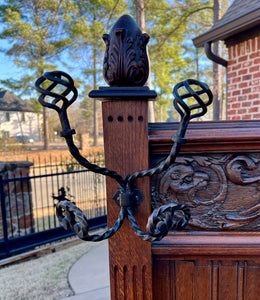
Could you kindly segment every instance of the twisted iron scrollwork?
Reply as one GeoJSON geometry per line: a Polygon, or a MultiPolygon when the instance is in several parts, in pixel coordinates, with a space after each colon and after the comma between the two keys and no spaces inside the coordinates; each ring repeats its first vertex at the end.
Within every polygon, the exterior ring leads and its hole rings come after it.
{"type": "Polygon", "coordinates": [[[174,87],[173,91],[174,99],[173,103],[181,118],[178,130],[176,135],[172,137],[173,145],[168,157],[157,166],[153,168],[136,172],[132,175],[128,175],[124,178],[116,172],[96,165],[91,163],[81,155],[73,140],[74,129],[71,129],[67,114],[67,109],[77,98],[77,90],[74,85],[73,79],[66,73],[59,71],[55,71],[46,73],[36,81],[35,86],[40,93],[39,102],[44,106],[56,110],[59,116],[62,128],[61,134],[65,139],[71,154],[81,165],[92,171],[112,178],[118,182],[120,188],[115,194],[113,198],[121,208],[118,218],[113,227],[107,230],[102,235],[88,235],[88,222],[83,212],[72,203],[68,201],[61,201],[57,204],[56,209],[57,217],[66,229],[71,228],[81,239],[89,241],[98,241],[109,238],[117,232],[127,217],[135,233],[142,239],[148,241],[153,241],[162,239],[172,229],[181,229],[185,227],[190,217],[189,211],[187,207],[183,205],[176,205],[171,203],[160,207],[154,211],[148,219],[147,228],[147,233],[143,232],[138,225],[134,216],[135,211],[143,199],[143,195],[139,189],[135,186],[135,179],[143,177],[158,174],[169,168],[170,165],[174,162],[182,144],[185,142],[185,134],[189,121],[192,119],[200,117],[206,113],[208,105],[212,103],[212,93],[206,84],[195,80],[189,79],[179,83],[174,87]],[[189,97],[193,103],[189,106],[189,97]],[[200,90],[193,90],[194,86],[200,90]],[[51,102],[46,100],[51,97],[51,102]],[[185,93],[179,93],[184,89],[185,93]]]}

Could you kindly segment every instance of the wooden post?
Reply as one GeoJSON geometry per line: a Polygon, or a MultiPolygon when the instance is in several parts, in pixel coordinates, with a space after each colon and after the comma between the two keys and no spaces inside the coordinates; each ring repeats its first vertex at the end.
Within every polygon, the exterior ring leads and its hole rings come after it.
{"type": "MultiPolygon", "coordinates": [[[[97,91],[92,91],[91,95],[103,100],[102,106],[104,133],[105,163],[107,168],[115,171],[124,177],[128,174],[132,174],[136,171],[147,169],[149,168],[148,141],[148,100],[152,100],[156,97],[156,93],[145,88],[108,88],[97,91]],[[132,98],[128,97],[132,94],[132,98]]],[[[111,300],[118,300],[123,299],[130,300],[152,300],[152,265],[151,244],[142,240],[134,232],[130,225],[127,219],[117,233],[109,239],[109,256],[110,270],[111,300]]],[[[143,231],[145,231],[147,220],[151,212],[150,193],[150,181],[148,176],[137,180],[136,182],[138,189],[144,194],[144,199],[137,209],[135,216],[137,222],[143,231]]],[[[107,177],[107,209],[108,227],[112,227],[117,219],[120,209],[113,199],[113,197],[119,187],[118,183],[114,180],[107,177]]]]}
{"type": "MultiPolygon", "coordinates": [[[[103,118],[106,167],[116,171],[123,176],[149,167],[148,160],[148,102],[141,100],[132,101],[134,100],[124,101],[121,100],[117,101],[109,101],[103,103],[103,118]]],[[[111,299],[152,299],[152,268],[151,245],[149,242],[145,242],[135,235],[127,219],[118,232],[109,241],[110,280],[111,286],[111,299]]],[[[150,204],[149,177],[138,181],[138,187],[144,195],[144,200],[137,209],[135,216],[137,221],[142,229],[145,230],[145,226],[151,209],[150,204]]],[[[112,227],[118,216],[119,208],[112,198],[118,188],[118,184],[109,178],[107,179],[108,219],[108,226],[112,227]]]]}
{"type": "MultiPolygon", "coordinates": [[[[147,87],[142,87],[148,78],[149,72],[148,58],[146,52],[146,45],[149,39],[148,34],[142,34],[139,28],[133,19],[126,15],[119,19],[108,34],[102,36],[107,46],[104,62],[104,78],[111,87],[101,88],[96,91],[92,91],[89,96],[103,101],[102,106],[104,134],[105,162],[107,168],[115,171],[124,177],[137,171],[149,168],[148,147],[148,100],[154,100],[157,95],[147,87]]],[[[152,265],[151,244],[140,239],[134,232],[126,218],[124,223],[117,233],[109,241],[109,251],[111,296],[111,300],[152,300],[152,265]]],[[[147,220],[151,212],[149,177],[136,180],[137,187],[144,194],[144,199],[137,209],[135,215],[136,221],[144,232],[147,220]]],[[[112,227],[117,219],[120,209],[113,199],[114,195],[119,187],[118,183],[111,178],[107,178],[107,206],[108,226],[112,227]]]]}

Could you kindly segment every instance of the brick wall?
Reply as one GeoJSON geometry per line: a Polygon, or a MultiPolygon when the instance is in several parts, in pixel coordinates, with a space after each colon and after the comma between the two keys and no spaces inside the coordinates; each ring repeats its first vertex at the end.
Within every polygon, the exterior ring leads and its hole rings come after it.
{"type": "Polygon", "coordinates": [[[27,161],[22,161],[20,162],[0,162],[0,175],[4,180],[8,180],[8,182],[5,181],[3,185],[3,191],[5,195],[4,199],[1,199],[2,203],[0,209],[0,240],[4,238],[4,223],[7,228],[7,234],[9,238],[17,237],[25,235],[34,232],[34,227],[33,210],[31,192],[31,184],[28,179],[18,180],[19,177],[23,177],[27,178],[29,175],[29,167],[33,164],[27,161]],[[6,218],[3,219],[3,208],[5,211],[6,218]],[[13,180],[16,178],[17,180],[13,180]]]}
{"type": "Polygon", "coordinates": [[[228,120],[245,120],[260,119],[260,36],[258,36],[229,47],[228,49],[229,53],[228,70],[228,95],[227,116],[228,120]]]}

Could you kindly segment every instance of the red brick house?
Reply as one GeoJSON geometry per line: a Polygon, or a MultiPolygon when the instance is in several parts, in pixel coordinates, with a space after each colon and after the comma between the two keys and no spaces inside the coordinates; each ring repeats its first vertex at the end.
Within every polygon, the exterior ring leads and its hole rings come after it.
{"type": "Polygon", "coordinates": [[[260,119],[260,0],[234,0],[232,4],[222,18],[208,31],[194,39],[193,42],[196,47],[205,47],[206,51],[210,51],[207,55],[210,59],[219,63],[225,66],[225,61],[218,57],[214,57],[214,55],[211,51],[211,43],[221,40],[224,41],[228,50],[227,75],[227,120],[243,120],[260,119]]]}

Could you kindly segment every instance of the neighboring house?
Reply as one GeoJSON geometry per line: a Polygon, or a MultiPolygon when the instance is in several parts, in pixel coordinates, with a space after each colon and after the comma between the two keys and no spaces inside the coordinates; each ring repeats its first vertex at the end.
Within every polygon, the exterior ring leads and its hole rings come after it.
{"type": "Polygon", "coordinates": [[[4,89],[0,89],[0,137],[28,137],[36,141],[41,141],[41,122],[42,118],[41,115],[37,114],[27,101],[22,101],[19,97],[8,91],[4,89]]]}
{"type": "Polygon", "coordinates": [[[204,47],[208,58],[226,67],[227,67],[227,118],[230,120],[239,120],[260,119],[260,0],[234,0],[232,4],[223,16],[210,30],[192,40],[196,47],[204,47]],[[224,41],[228,51],[228,62],[214,55],[211,51],[211,44],[220,40],[224,41]]]}

